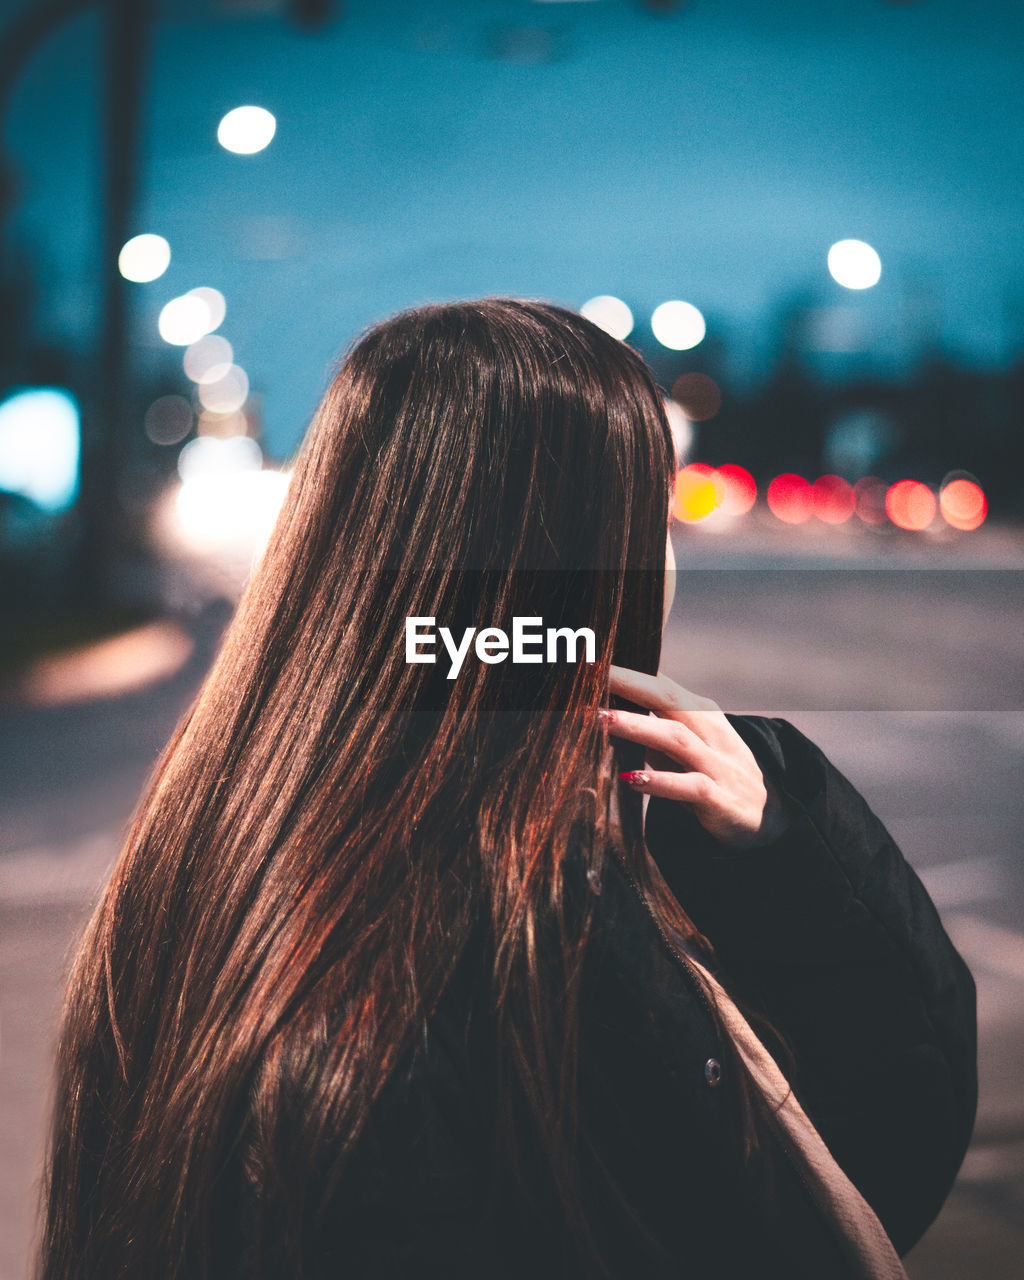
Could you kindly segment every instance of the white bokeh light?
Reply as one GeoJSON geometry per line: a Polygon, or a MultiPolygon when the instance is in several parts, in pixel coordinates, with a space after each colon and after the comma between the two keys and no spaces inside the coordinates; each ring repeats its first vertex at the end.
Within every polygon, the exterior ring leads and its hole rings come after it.
{"type": "Polygon", "coordinates": [[[580,308],[580,314],[619,340],[624,340],[631,332],[634,326],[634,317],[628,305],[619,298],[609,295],[598,295],[584,303],[580,308]]]}
{"type": "Polygon", "coordinates": [[[170,262],[171,252],[169,244],[164,237],[149,233],[138,235],[128,240],[122,247],[118,256],[118,268],[121,275],[129,281],[143,283],[152,281],[164,274],[170,262]]]}
{"type": "Polygon", "coordinates": [[[183,361],[185,373],[193,381],[199,383],[216,382],[225,375],[233,362],[233,350],[230,343],[218,334],[206,334],[190,345],[186,350],[183,361]]]}
{"type": "Polygon", "coordinates": [[[190,295],[182,295],[171,300],[162,308],[158,321],[159,334],[168,344],[186,346],[193,344],[211,329],[209,307],[201,298],[190,295]]]}
{"type": "Polygon", "coordinates": [[[248,376],[242,368],[236,365],[228,365],[215,381],[202,381],[198,387],[198,398],[203,407],[213,413],[220,414],[231,414],[242,408],[249,394],[249,383],[248,376]]]}
{"type": "Polygon", "coordinates": [[[847,288],[857,290],[869,288],[878,283],[882,269],[879,254],[868,244],[855,238],[835,242],[829,250],[827,260],[828,270],[837,283],[847,288]]]}
{"type": "Polygon", "coordinates": [[[698,345],[706,336],[706,324],[702,313],[693,304],[678,300],[670,300],[659,305],[651,315],[651,327],[655,337],[665,347],[675,350],[688,350],[698,345]]]}
{"type": "Polygon", "coordinates": [[[272,113],[261,107],[252,105],[244,105],[229,111],[220,121],[217,131],[218,142],[226,149],[237,154],[252,154],[263,150],[273,138],[276,131],[276,120],[272,113]]]}
{"type": "Polygon", "coordinates": [[[250,561],[261,553],[272,531],[288,489],[290,473],[269,469],[248,469],[228,472],[200,473],[183,482],[174,500],[177,540],[187,550],[207,556],[226,556],[250,561]]]}
{"type": "Polygon", "coordinates": [[[261,469],[263,457],[259,444],[248,436],[237,436],[225,439],[211,437],[197,437],[183,446],[178,459],[178,470],[182,480],[187,482],[203,476],[220,476],[261,469]]]}
{"type": "Polygon", "coordinates": [[[677,466],[681,465],[686,460],[693,442],[693,425],[680,404],[669,398],[664,404],[675,448],[676,462],[677,466]]]}
{"type": "Polygon", "coordinates": [[[198,298],[206,305],[209,315],[208,332],[215,330],[222,324],[226,314],[226,302],[224,296],[219,290],[208,287],[198,287],[188,291],[185,296],[198,298]]]}

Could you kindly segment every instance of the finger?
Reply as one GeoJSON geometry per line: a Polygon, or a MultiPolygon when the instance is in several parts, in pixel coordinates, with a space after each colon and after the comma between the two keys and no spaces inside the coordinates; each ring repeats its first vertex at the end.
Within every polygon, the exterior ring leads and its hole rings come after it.
{"type": "Polygon", "coordinates": [[[686,725],[709,745],[724,751],[731,745],[735,732],[718,705],[711,700],[692,693],[664,675],[654,676],[613,665],[610,669],[610,691],[634,703],[648,707],[657,715],[665,719],[686,725]]]}
{"type": "Polygon", "coordinates": [[[621,778],[633,789],[648,795],[704,806],[715,797],[715,784],[711,778],[701,772],[663,772],[646,769],[620,774],[621,778]]]}
{"type": "Polygon", "coordinates": [[[652,675],[612,664],[610,668],[610,691],[645,706],[659,714],[670,716],[676,711],[721,710],[714,701],[696,694],[680,685],[665,674],[652,675]]]}
{"type": "Polygon", "coordinates": [[[711,748],[691,727],[678,721],[634,712],[602,709],[601,714],[611,735],[634,742],[661,753],[673,761],[695,769],[712,770],[715,757],[711,748]]]}
{"type": "Polygon", "coordinates": [[[650,709],[660,716],[686,724],[709,742],[724,743],[734,732],[718,704],[685,688],[664,674],[654,676],[612,664],[610,668],[609,692],[650,709]]]}

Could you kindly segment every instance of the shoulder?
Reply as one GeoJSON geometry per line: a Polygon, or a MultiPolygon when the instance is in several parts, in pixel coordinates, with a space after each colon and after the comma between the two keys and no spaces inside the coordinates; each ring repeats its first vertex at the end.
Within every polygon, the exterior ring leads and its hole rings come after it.
{"type": "Polygon", "coordinates": [[[585,876],[579,854],[572,850],[567,856],[567,876],[571,876],[577,901],[586,893],[591,894],[593,918],[586,949],[583,1020],[583,1031],[590,1038],[593,1053],[602,1057],[613,1041],[642,1042],[646,1058],[653,1054],[663,1059],[678,1082],[703,1079],[704,1063],[719,1043],[708,1005],[675,943],[663,931],[634,872],[619,852],[609,848],[601,859],[599,875],[585,876]]]}
{"type": "MultiPolygon", "coordinates": [[[[611,854],[601,864],[601,876],[586,878],[586,862],[571,848],[566,855],[566,886],[576,905],[586,893],[593,908],[593,925],[586,951],[578,1037],[579,1118],[577,1148],[585,1208],[617,1273],[669,1280],[686,1268],[716,1267],[724,1275],[754,1274],[769,1245],[770,1229],[760,1221],[750,1178],[742,1170],[735,1083],[714,1020],[657,924],[627,866],[611,854]]],[[[530,1195],[502,1164],[494,1143],[496,1042],[483,954],[469,950],[407,1059],[384,1088],[337,1195],[331,1238],[356,1275],[397,1276],[435,1267],[452,1277],[533,1275],[535,1280],[589,1276],[568,1242],[561,1206],[547,1191],[530,1195]]],[[[549,1189],[542,1150],[525,1111],[521,1114],[528,1175],[549,1189]]]]}

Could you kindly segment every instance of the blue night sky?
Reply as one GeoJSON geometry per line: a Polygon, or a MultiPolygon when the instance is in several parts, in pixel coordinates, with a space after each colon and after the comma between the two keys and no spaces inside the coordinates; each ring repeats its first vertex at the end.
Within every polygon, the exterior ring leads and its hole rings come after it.
{"type": "MultiPolygon", "coordinates": [[[[427,300],[498,293],[543,296],[575,306],[597,293],[616,293],[632,305],[643,340],[652,309],[665,298],[684,298],[702,308],[738,380],[758,373],[775,341],[775,318],[786,297],[855,309],[868,367],[896,373],[914,358],[926,312],[945,347],[965,360],[997,365],[1024,344],[1024,91],[1024,6],[1017,0],[926,0],[906,8],[859,0],[824,5],[818,0],[699,0],[674,15],[654,16],[628,0],[590,2],[350,0],[344,20],[313,36],[294,29],[269,7],[164,1],[153,40],[142,193],[135,231],[159,232],[172,243],[172,267],[156,282],[134,286],[134,362],[153,365],[166,351],[155,329],[161,305],[195,285],[216,286],[227,298],[224,333],[261,397],[268,450],[280,458],[296,446],[339,352],[361,328],[395,309],[427,300]],[[238,157],[219,148],[214,132],[223,113],[242,102],[264,105],[278,117],[277,137],[262,154],[238,157]],[[846,236],[868,240],[883,257],[883,281],[865,295],[844,291],[825,272],[827,247],[846,236]],[[537,63],[497,60],[489,47],[507,28],[547,28],[554,58],[537,63]]],[[[99,21],[87,13],[50,38],[25,71],[12,104],[6,136],[21,182],[15,228],[39,272],[41,334],[81,349],[96,343],[99,21]]]]}

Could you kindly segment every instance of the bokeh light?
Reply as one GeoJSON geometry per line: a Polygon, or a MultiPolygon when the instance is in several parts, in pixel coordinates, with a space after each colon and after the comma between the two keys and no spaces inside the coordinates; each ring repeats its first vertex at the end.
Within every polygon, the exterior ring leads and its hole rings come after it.
{"type": "Polygon", "coordinates": [[[212,436],[223,438],[247,434],[249,427],[248,419],[245,414],[239,411],[222,414],[215,413],[204,409],[198,416],[197,425],[197,433],[201,436],[212,436]]]}
{"type": "Polygon", "coordinates": [[[878,476],[866,476],[857,480],[853,487],[856,514],[862,522],[872,525],[882,525],[887,523],[886,496],[888,484],[878,476]]]}
{"type": "Polygon", "coordinates": [[[206,334],[188,347],[185,353],[183,363],[185,372],[191,380],[198,383],[215,382],[224,376],[233,362],[233,350],[230,343],[218,334],[206,334]]]}
{"type": "Polygon", "coordinates": [[[242,408],[249,394],[249,380],[244,370],[236,365],[229,365],[215,381],[200,383],[198,387],[198,398],[204,408],[218,414],[230,414],[242,408]]]}
{"type": "Polygon", "coordinates": [[[178,458],[178,472],[184,482],[201,476],[233,474],[244,471],[259,470],[262,466],[263,456],[258,442],[246,436],[237,436],[230,438],[198,437],[184,446],[178,458]]]}
{"type": "Polygon", "coordinates": [[[130,281],[143,283],[152,281],[163,275],[169,265],[171,256],[170,245],[164,237],[149,233],[138,235],[128,240],[122,247],[118,256],[118,268],[121,276],[130,281]]]}
{"type": "Polygon", "coordinates": [[[81,433],[79,408],[76,399],[64,388],[46,387],[19,389],[0,403],[0,489],[23,495],[43,510],[57,512],[71,505],[77,493],[81,433]]]}
{"type": "Polygon", "coordinates": [[[675,456],[677,467],[684,464],[693,442],[693,425],[679,404],[670,399],[663,401],[672,436],[675,449],[675,456]]]}
{"type": "Polygon", "coordinates": [[[690,523],[705,519],[718,507],[724,493],[724,484],[716,476],[715,469],[706,464],[692,463],[680,469],[676,475],[675,492],[672,513],[679,520],[690,523]]]}
{"type": "Polygon", "coordinates": [[[631,310],[625,302],[618,298],[610,295],[599,295],[585,302],[579,310],[582,315],[617,339],[623,340],[632,332],[634,325],[634,318],[631,310]]]}
{"type": "Polygon", "coordinates": [[[687,417],[693,421],[700,422],[709,420],[719,412],[722,402],[722,393],[714,379],[704,373],[696,372],[689,372],[679,376],[672,385],[672,397],[682,408],[687,417]]]}
{"type": "Polygon", "coordinates": [[[194,418],[192,407],[184,397],[177,395],[169,395],[158,398],[147,409],[144,419],[144,429],[149,439],[158,445],[173,445],[184,439],[192,429],[194,418]]]}
{"type": "Polygon", "coordinates": [[[818,478],[812,488],[812,500],[813,514],[823,522],[831,524],[840,524],[850,519],[854,514],[856,503],[853,487],[844,479],[838,475],[828,474],[818,478]]]}
{"type": "Polygon", "coordinates": [[[957,530],[969,531],[978,528],[987,516],[987,502],[984,492],[975,479],[960,475],[944,481],[939,494],[939,508],[945,522],[957,530]]]}
{"type": "Polygon", "coordinates": [[[208,287],[199,287],[189,290],[186,296],[198,298],[206,305],[209,315],[207,331],[210,332],[218,328],[222,324],[226,314],[226,301],[223,295],[219,290],[208,287]]]}
{"type": "Polygon", "coordinates": [[[830,248],[827,259],[828,270],[837,283],[849,289],[858,290],[869,288],[878,283],[882,271],[880,256],[868,243],[854,239],[847,239],[835,243],[830,248]]]}
{"type": "Polygon", "coordinates": [[[723,464],[717,468],[717,475],[722,483],[723,489],[720,506],[723,513],[730,516],[737,516],[745,514],[754,506],[757,495],[757,485],[750,472],[738,464],[723,464]]]}
{"type": "Polygon", "coordinates": [[[705,337],[706,325],[703,315],[693,304],[679,300],[670,300],[659,305],[654,311],[651,318],[651,328],[657,340],[665,347],[674,350],[688,350],[698,345],[705,337]]]}
{"type": "Polygon", "coordinates": [[[204,554],[228,553],[249,556],[259,555],[272,531],[288,488],[290,474],[273,470],[246,469],[233,472],[196,475],[183,483],[175,499],[178,538],[186,549],[204,554]]]}
{"type": "Polygon", "coordinates": [[[162,308],[158,321],[158,329],[161,337],[169,344],[187,346],[195,342],[215,326],[211,323],[211,312],[205,300],[193,294],[186,294],[172,299],[162,308]]]}
{"type": "Polygon", "coordinates": [[[227,150],[237,154],[253,154],[264,149],[274,137],[276,130],[276,119],[273,114],[264,108],[253,105],[242,105],[226,113],[219,123],[217,131],[218,142],[227,150]]]}
{"type": "Polygon", "coordinates": [[[885,500],[886,511],[892,523],[905,530],[918,531],[926,529],[935,517],[937,505],[935,496],[929,488],[921,482],[910,479],[906,479],[895,482],[888,488],[885,500]]]}
{"type": "Polygon", "coordinates": [[[790,524],[799,524],[807,521],[813,513],[813,498],[811,485],[806,478],[794,473],[782,473],[774,478],[769,484],[766,495],[766,500],[770,510],[778,519],[790,524]]]}

